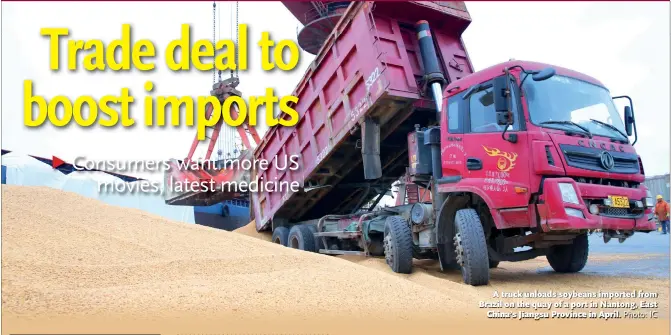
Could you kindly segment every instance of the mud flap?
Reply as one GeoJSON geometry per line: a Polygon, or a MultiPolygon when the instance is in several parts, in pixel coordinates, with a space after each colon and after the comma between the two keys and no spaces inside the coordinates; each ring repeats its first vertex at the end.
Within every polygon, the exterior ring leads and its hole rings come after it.
{"type": "Polygon", "coordinates": [[[370,118],[365,118],[361,129],[362,143],[362,153],[364,172],[364,177],[368,180],[377,179],[382,176],[382,172],[380,156],[380,124],[370,118]]]}
{"type": "Polygon", "coordinates": [[[467,198],[463,197],[448,197],[441,207],[437,214],[436,243],[437,241],[438,256],[441,270],[458,269],[459,267],[456,261],[456,254],[454,249],[453,238],[455,234],[454,219],[457,209],[463,208],[467,202],[467,198]]]}

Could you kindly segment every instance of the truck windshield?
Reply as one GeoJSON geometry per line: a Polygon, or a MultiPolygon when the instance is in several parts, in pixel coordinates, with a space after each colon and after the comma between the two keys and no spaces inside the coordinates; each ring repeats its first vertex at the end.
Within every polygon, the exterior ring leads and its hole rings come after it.
{"type": "Polygon", "coordinates": [[[604,136],[623,141],[628,140],[624,132],[624,125],[618,113],[608,90],[599,86],[580,80],[564,76],[556,75],[544,81],[534,81],[529,78],[524,81],[523,88],[527,101],[531,122],[541,126],[582,132],[581,127],[587,130],[594,135],[604,136]],[[559,123],[563,121],[571,122],[559,123]]]}

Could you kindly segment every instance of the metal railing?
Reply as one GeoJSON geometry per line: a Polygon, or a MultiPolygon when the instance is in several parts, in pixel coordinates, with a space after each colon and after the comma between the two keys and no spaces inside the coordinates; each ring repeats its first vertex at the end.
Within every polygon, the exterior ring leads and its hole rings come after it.
{"type": "Polygon", "coordinates": [[[308,11],[304,15],[304,22],[311,22],[317,19],[335,14],[336,14],[338,10],[342,9],[346,9],[350,4],[350,2],[332,2],[324,4],[320,8],[314,7],[308,11]]]}
{"type": "MultiPolygon", "coordinates": [[[[334,2],[327,5],[323,7],[326,9],[319,10],[313,7],[311,10],[307,11],[304,15],[304,21],[309,23],[317,19],[331,15],[336,14],[337,10],[342,9],[346,9],[350,4],[350,2],[334,2]]],[[[300,23],[296,26],[296,35],[298,36],[300,32],[305,26],[304,24],[300,23]]]]}

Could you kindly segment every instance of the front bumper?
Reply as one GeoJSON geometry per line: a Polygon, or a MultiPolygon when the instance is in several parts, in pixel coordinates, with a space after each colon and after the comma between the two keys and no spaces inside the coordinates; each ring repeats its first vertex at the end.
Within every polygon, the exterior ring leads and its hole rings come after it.
{"type": "Polygon", "coordinates": [[[541,227],[545,232],[552,231],[581,230],[590,229],[636,231],[656,231],[656,225],[654,221],[649,220],[650,208],[646,208],[640,213],[631,213],[625,214],[625,210],[615,210],[606,206],[601,206],[600,209],[611,209],[603,213],[594,215],[589,212],[589,205],[593,203],[600,203],[611,195],[626,196],[632,201],[644,199],[646,195],[645,189],[641,188],[635,189],[600,185],[576,183],[572,178],[553,178],[544,180],[543,187],[543,193],[540,197],[537,208],[541,221],[541,227]],[[560,184],[570,184],[578,195],[574,202],[566,202],[559,187],[560,184]],[[619,213],[623,215],[618,218],[619,213]]]}

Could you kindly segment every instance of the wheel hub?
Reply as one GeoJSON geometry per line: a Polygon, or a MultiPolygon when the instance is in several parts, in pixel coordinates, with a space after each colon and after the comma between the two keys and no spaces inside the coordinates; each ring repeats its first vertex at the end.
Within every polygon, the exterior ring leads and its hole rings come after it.
{"type": "Polygon", "coordinates": [[[384,251],[386,263],[391,266],[393,263],[393,246],[391,234],[388,234],[384,239],[384,251]]]}
{"type": "Polygon", "coordinates": [[[464,261],[463,260],[463,246],[462,248],[460,233],[458,233],[453,237],[454,243],[456,258],[456,260],[459,266],[463,266],[464,261]]]}

